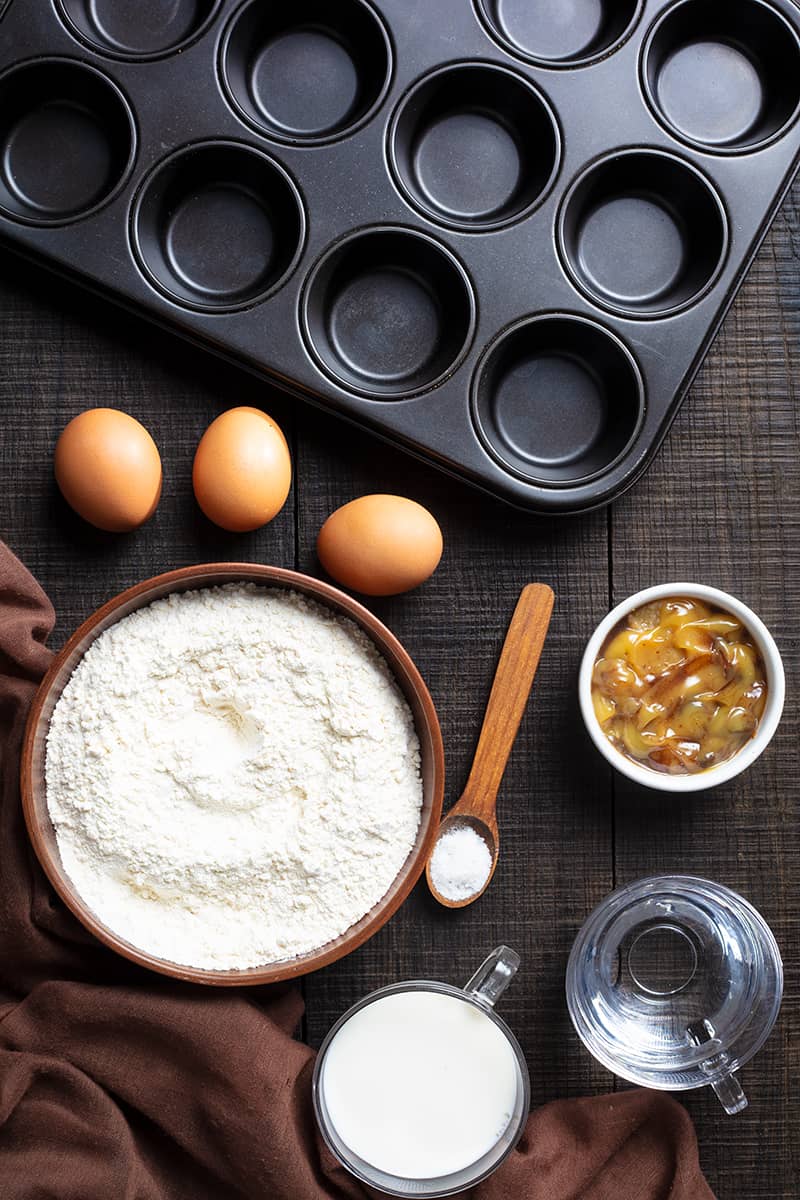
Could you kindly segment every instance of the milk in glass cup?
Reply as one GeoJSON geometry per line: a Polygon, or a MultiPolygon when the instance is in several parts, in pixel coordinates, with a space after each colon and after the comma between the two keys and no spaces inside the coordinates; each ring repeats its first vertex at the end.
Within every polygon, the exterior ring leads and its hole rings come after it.
{"type": "Polygon", "coordinates": [[[357,1178],[393,1196],[443,1197],[469,1188],[493,1172],[511,1151],[521,1135],[529,1110],[529,1077],[520,1046],[505,1023],[494,1013],[494,1005],[516,972],[521,959],[514,951],[502,945],[491,953],[463,989],[434,981],[409,981],[386,987],[363,998],[333,1026],[320,1050],[313,1077],[313,1098],[317,1120],[325,1141],[338,1160],[357,1178]]]}

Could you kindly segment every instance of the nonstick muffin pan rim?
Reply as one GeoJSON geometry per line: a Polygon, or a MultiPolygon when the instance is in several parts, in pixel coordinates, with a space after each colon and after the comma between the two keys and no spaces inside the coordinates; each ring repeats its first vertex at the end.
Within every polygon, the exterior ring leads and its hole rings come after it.
{"type": "Polygon", "coordinates": [[[392,86],[395,74],[395,47],[389,26],[383,15],[370,0],[346,0],[351,7],[361,10],[374,24],[374,29],[380,36],[386,56],[383,82],[365,109],[351,120],[343,119],[342,123],[328,132],[301,134],[282,133],[279,128],[261,121],[245,108],[229,78],[228,56],[231,52],[233,40],[243,18],[259,4],[259,0],[243,0],[223,20],[214,53],[218,83],[226,102],[234,116],[256,135],[280,145],[311,148],[334,143],[355,133],[369,123],[381,109],[392,86]]]}
{"type": "Polygon", "coordinates": [[[318,370],[342,390],[378,405],[392,404],[424,395],[435,390],[461,367],[473,344],[477,322],[477,301],[474,283],[467,268],[459,256],[433,233],[409,225],[382,222],[358,226],[326,245],[304,275],[298,301],[298,319],[305,349],[318,370]],[[462,287],[467,309],[467,320],[458,350],[449,363],[423,384],[405,387],[398,381],[397,389],[381,392],[377,385],[359,384],[356,377],[346,378],[330,361],[335,358],[335,351],[326,356],[319,346],[319,331],[316,336],[311,310],[315,288],[328,282],[323,273],[330,267],[332,276],[348,251],[363,239],[382,235],[392,238],[415,240],[440,257],[454,273],[451,279],[462,287]]]}
{"type": "MultiPolygon", "coordinates": [[[[654,118],[671,139],[699,154],[715,157],[743,157],[753,155],[785,137],[796,123],[800,114],[800,86],[794,108],[784,122],[770,134],[754,142],[738,145],[718,144],[690,136],[671,122],[663,111],[650,79],[648,64],[659,35],[671,19],[682,10],[695,4],[699,0],[675,0],[657,13],[648,29],[638,55],[639,78],[642,95],[654,118]]],[[[746,4],[768,12],[775,21],[783,25],[787,34],[794,44],[795,50],[800,57],[800,33],[777,4],[766,0],[746,0],[746,4]]],[[[795,15],[800,19],[800,11],[795,15]]]]}
{"type": "MultiPolygon", "coordinates": [[[[559,203],[555,219],[554,235],[560,264],[571,284],[592,306],[628,321],[645,321],[650,324],[658,324],[682,313],[702,301],[715,287],[727,263],[731,245],[730,218],[727,205],[714,182],[699,166],[678,152],[650,143],[618,146],[591,159],[570,181],[559,203]],[[703,284],[684,299],[661,308],[647,309],[606,298],[582,277],[574,262],[575,254],[568,246],[566,226],[573,205],[584,187],[595,173],[624,159],[638,157],[650,157],[675,165],[693,175],[705,191],[706,197],[713,205],[719,218],[720,247],[713,270],[703,284]]],[[[647,187],[643,187],[634,195],[646,199],[649,195],[647,187]]]]}
{"type": "MultiPolygon", "coordinates": [[[[130,136],[130,144],[125,162],[114,184],[87,207],[71,213],[65,212],[58,216],[32,216],[10,210],[0,199],[0,217],[36,229],[58,228],[71,225],[94,216],[118,198],[130,181],[137,160],[139,148],[139,128],[134,107],[122,86],[99,67],[84,60],[64,55],[29,56],[14,63],[0,72],[0,91],[16,76],[21,77],[31,71],[54,66],[79,75],[85,75],[95,80],[101,90],[107,87],[120,107],[117,115],[124,115],[130,136]]],[[[1,149],[4,177],[8,169],[6,160],[7,150],[4,145],[1,149]]]]}
{"type": "Polygon", "coordinates": [[[579,52],[575,55],[555,58],[540,55],[527,51],[499,28],[489,9],[488,0],[472,0],[476,15],[487,35],[503,52],[516,61],[529,64],[545,70],[575,70],[590,66],[615,54],[634,35],[643,15],[648,0],[635,0],[632,13],[619,35],[595,51],[584,54],[579,52]]]}
{"type": "Polygon", "coordinates": [[[305,251],[308,227],[308,215],[305,197],[297,181],[286,166],[263,149],[251,143],[228,138],[195,139],[178,147],[152,165],[139,182],[130,200],[127,225],[133,259],[139,271],[150,287],[155,288],[174,306],[201,313],[223,314],[247,310],[258,306],[282,289],[297,269],[305,251]],[[142,210],[149,193],[162,174],[177,166],[181,166],[194,155],[199,156],[218,149],[241,152],[243,156],[258,160],[284,184],[298,220],[296,243],[290,259],[276,278],[255,294],[239,301],[231,300],[218,303],[205,302],[180,295],[156,274],[143,248],[141,226],[142,210]]]}
{"type": "MultiPolygon", "coordinates": [[[[208,12],[192,29],[189,33],[163,48],[151,51],[117,48],[112,45],[92,36],[80,27],[67,9],[68,0],[52,0],[57,16],[69,34],[83,46],[98,56],[121,62],[151,62],[170,57],[187,49],[207,33],[218,18],[220,10],[226,0],[210,0],[208,12]]],[[[4,6],[0,2],[0,15],[4,6]]]]}
{"type": "MultiPolygon", "coordinates": [[[[596,318],[566,310],[549,310],[532,313],[512,322],[496,334],[483,349],[472,371],[469,389],[471,419],[484,448],[503,470],[508,472],[524,483],[549,488],[561,489],[587,485],[609,473],[631,453],[642,431],[647,410],[647,392],[645,379],[633,350],[619,334],[596,318]],[[574,325],[589,336],[598,335],[607,341],[609,351],[618,357],[628,372],[635,399],[636,415],[629,434],[619,449],[601,467],[561,479],[553,475],[535,474],[535,468],[528,470],[514,465],[510,455],[505,456],[490,435],[488,419],[484,413],[483,384],[494,368],[494,361],[515,338],[529,328],[552,324],[574,325]]],[[[550,343],[551,356],[575,361],[587,374],[599,374],[599,368],[571,352],[566,352],[556,343],[550,343]]]]}
{"type": "MultiPolygon", "coordinates": [[[[451,60],[416,77],[399,97],[388,118],[384,139],[386,163],[392,180],[401,197],[415,214],[435,225],[456,233],[488,234],[526,220],[544,204],[553,191],[562,169],[564,136],[558,114],[546,92],[533,80],[529,79],[511,66],[486,59],[472,58],[451,60]],[[398,140],[401,124],[412,101],[428,87],[460,70],[468,70],[492,72],[522,87],[540,108],[540,116],[549,122],[553,132],[552,166],[542,185],[524,205],[505,216],[468,219],[447,215],[431,203],[425,203],[405,180],[398,156],[398,140]]],[[[473,111],[483,114],[483,106],[474,104],[473,111]]]]}

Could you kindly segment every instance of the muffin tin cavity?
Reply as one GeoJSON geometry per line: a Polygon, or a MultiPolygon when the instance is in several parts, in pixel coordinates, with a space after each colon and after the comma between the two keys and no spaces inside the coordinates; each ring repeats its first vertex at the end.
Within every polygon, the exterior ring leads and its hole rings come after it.
{"type": "Polygon", "coordinates": [[[402,101],[392,121],[389,136],[389,159],[397,182],[409,201],[431,219],[455,229],[482,231],[508,224],[526,214],[547,193],[558,169],[560,142],[556,121],[547,103],[531,84],[507,69],[481,64],[462,64],[437,70],[415,85],[402,101]]]}
{"type": "Polygon", "coordinates": [[[644,48],[642,73],[645,92],[656,115],[676,137],[699,148],[718,153],[738,153],[757,149],[781,134],[796,114],[800,103],[800,43],[796,32],[774,8],[760,0],[682,0],[665,12],[652,29],[644,48]]]}
{"type": "Polygon", "coordinates": [[[560,212],[558,234],[561,253],[572,280],[598,304],[623,315],[641,318],[665,316],[692,304],[706,291],[721,269],[728,247],[727,223],[723,205],[712,186],[696,168],[668,153],[635,149],[616,153],[593,164],[571,187],[560,212]]]}
{"type": "Polygon", "coordinates": [[[800,164],[800,0],[293,0],[18,0],[4,9],[0,0],[0,239],[255,372],[272,384],[309,399],[526,511],[569,514],[604,505],[628,489],[652,461],[800,164]]]}
{"type": "Polygon", "coordinates": [[[475,320],[474,296],[466,273],[452,254],[427,235],[396,227],[378,227],[353,234],[327,250],[312,272],[302,300],[304,332],[321,367],[344,387],[379,400],[399,398],[430,388],[455,369],[471,342],[475,320]]]}
{"type": "Polygon", "coordinates": [[[478,13],[489,32],[509,53],[526,61],[549,67],[570,67],[584,65],[614,50],[632,29],[642,8],[642,0],[519,0],[476,0],[478,13]]]}
{"type": "Polygon", "coordinates": [[[297,189],[283,168],[259,151],[233,142],[207,142],[189,146],[161,162],[147,179],[136,199],[132,216],[132,240],[135,253],[148,279],[171,299],[190,308],[211,311],[229,311],[252,305],[280,287],[298,260],[304,243],[305,216],[297,189]]]}
{"type": "Polygon", "coordinates": [[[131,166],[135,151],[134,119],[119,88],[95,69],[67,59],[40,59],[22,64],[0,77],[0,211],[16,220],[41,226],[65,223],[92,213],[120,187],[131,166]]]}
{"type": "Polygon", "coordinates": [[[479,363],[473,386],[472,409],[477,430],[488,451],[505,467],[529,482],[553,486],[579,483],[609,469],[628,447],[638,431],[644,413],[644,390],[638,366],[619,338],[593,322],[575,316],[550,314],[524,319],[499,336],[479,363]]]}
{"type": "Polygon", "coordinates": [[[56,6],[71,31],[98,51],[118,58],[149,59],[180,50],[204,31],[212,20],[219,5],[219,0],[56,0],[56,6]]]}
{"type": "Polygon", "coordinates": [[[372,8],[361,0],[301,0],[285,6],[273,0],[250,0],[236,13],[223,38],[221,72],[230,100],[239,115],[263,135],[288,143],[316,143],[329,141],[348,132],[366,120],[385,95],[391,76],[390,42],[383,23],[372,8]]]}

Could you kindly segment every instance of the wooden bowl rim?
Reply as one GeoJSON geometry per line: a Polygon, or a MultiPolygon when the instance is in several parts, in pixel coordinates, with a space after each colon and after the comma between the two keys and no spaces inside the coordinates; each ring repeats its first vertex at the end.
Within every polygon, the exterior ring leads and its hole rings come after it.
{"type": "Polygon", "coordinates": [[[290,569],[252,563],[224,562],[201,564],[165,572],[135,584],[107,601],[80,624],[52,661],[35,694],[25,727],[20,770],[20,783],[24,820],[33,849],[50,883],[70,911],[100,942],[130,961],[176,980],[224,987],[261,985],[297,977],[327,966],[361,946],[393,916],[422,875],[438,829],[444,793],[444,750],[436,708],[421,674],[398,638],[366,607],[336,587],[308,575],[290,569]],[[364,630],[380,653],[409,704],[421,744],[430,741],[431,785],[423,790],[423,806],[416,841],[386,894],[353,926],[325,945],[298,957],[251,968],[220,971],[175,964],[138,949],[105,926],[86,905],[65,872],[55,848],[55,834],[47,807],[45,786],[34,788],[33,769],[37,735],[47,736],[41,728],[43,713],[58,675],[86,637],[91,637],[80,657],[100,634],[114,622],[106,620],[120,609],[134,602],[131,612],[171,592],[240,582],[252,582],[296,589],[348,617],[364,630]],[[53,851],[44,837],[43,823],[53,834],[53,851]]]}

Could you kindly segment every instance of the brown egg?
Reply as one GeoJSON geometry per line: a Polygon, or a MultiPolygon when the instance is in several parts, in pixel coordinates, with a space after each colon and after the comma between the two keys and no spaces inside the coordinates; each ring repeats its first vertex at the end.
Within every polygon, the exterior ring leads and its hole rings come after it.
{"type": "Polygon", "coordinates": [[[100,529],[112,532],[129,532],[145,522],[155,511],[161,494],[162,470],[159,452],[149,432],[134,418],[119,410],[108,408],[95,408],[84,411],[66,426],[59,438],[55,449],[54,466],[57,483],[67,502],[88,522],[100,529]]]}
{"type": "Polygon", "coordinates": [[[291,486],[291,458],[286,440],[279,426],[265,413],[255,408],[239,407],[227,411],[214,420],[201,439],[196,452],[193,469],[193,487],[198,504],[209,519],[226,530],[240,532],[253,530],[272,520],[284,506],[291,486]]]}
{"type": "Polygon", "coordinates": [[[442,555],[443,541],[439,525],[429,511],[415,501],[395,495],[375,494],[358,498],[337,509],[326,521],[318,535],[317,550],[320,561],[327,572],[347,588],[370,596],[384,596],[400,593],[416,587],[426,580],[436,568],[442,555]]]}

